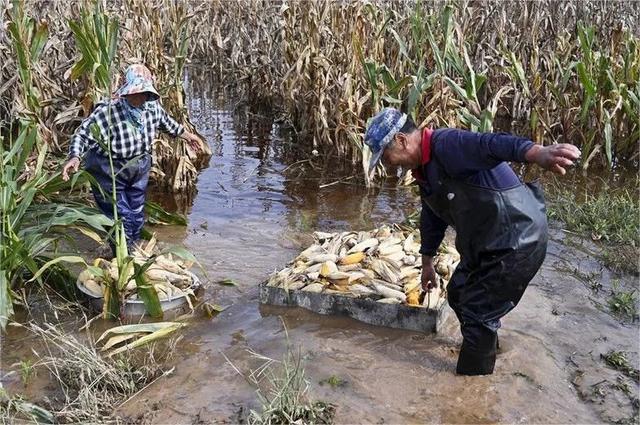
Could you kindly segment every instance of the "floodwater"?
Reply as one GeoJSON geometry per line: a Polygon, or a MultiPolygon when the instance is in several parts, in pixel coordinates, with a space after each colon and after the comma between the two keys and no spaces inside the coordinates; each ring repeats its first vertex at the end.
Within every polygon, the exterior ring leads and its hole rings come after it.
{"type": "MultiPolygon", "coordinates": [[[[606,297],[614,278],[594,257],[597,246],[554,228],[547,259],[516,310],[505,319],[500,334],[501,348],[494,375],[483,377],[458,377],[454,373],[461,338],[454,320],[437,336],[370,326],[351,319],[321,316],[296,308],[259,306],[257,285],[273,271],[282,267],[310,240],[311,231],[367,230],[384,223],[402,221],[420,205],[412,189],[388,183],[382,187],[367,189],[359,176],[360,165],[339,165],[335,158],[309,159],[279,128],[272,118],[252,114],[203,82],[189,84],[189,106],[193,121],[214,150],[209,167],[201,171],[192,205],[156,194],[154,198],[166,206],[182,209],[188,214],[189,226],[156,228],[160,241],[183,244],[197,256],[207,274],[206,300],[229,307],[213,319],[198,318],[188,324],[173,361],[177,369],[125,404],[118,413],[128,420],[160,424],[235,423],[244,419],[249,409],[260,409],[255,389],[237,370],[247,374],[261,364],[250,352],[281,360],[288,343],[304,356],[311,398],[336,404],[336,423],[593,423],[623,421],[637,415],[638,384],[606,366],[599,356],[611,350],[626,350],[633,365],[638,363],[638,324],[621,322],[606,311],[606,297]],[[214,282],[228,277],[238,283],[236,287],[221,286],[214,282]],[[603,285],[599,292],[594,292],[589,282],[595,279],[603,285]],[[342,382],[336,387],[322,382],[333,376],[342,382]]],[[[18,347],[22,344],[10,335],[7,347],[18,347]]],[[[637,285],[634,278],[616,278],[626,285],[637,285]]]]}

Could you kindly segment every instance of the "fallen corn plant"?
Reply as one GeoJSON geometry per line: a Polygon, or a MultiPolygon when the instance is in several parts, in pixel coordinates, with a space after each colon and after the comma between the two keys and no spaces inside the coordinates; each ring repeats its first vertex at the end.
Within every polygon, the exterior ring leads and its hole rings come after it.
{"type": "Polygon", "coordinates": [[[165,337],[177,330],[187,325],[186,324],[174,322],[157,322],[157,323],[126,325],[110,328],[101,335],[95,343],[99,343],[104,340],[105,341],[100,351],[108,351],[107,355],[111,357],[117,354],[143,346],[165,337]],[[105,340],[108,336],[109,340],[105,340]]]}

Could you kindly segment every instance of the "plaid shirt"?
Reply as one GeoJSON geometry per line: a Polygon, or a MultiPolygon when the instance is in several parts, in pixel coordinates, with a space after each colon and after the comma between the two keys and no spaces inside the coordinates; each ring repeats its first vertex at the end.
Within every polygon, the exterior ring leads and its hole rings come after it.
{"type": "Polygon", "coordinates": [[[109,102],[99,103],[89,117],[85,119],[71,139],[69,151],[69,157],[82,157],[89,149],[95,149],[98,153],[107,156],[94,136],[95,131],[99,129],[102,140],[106,143],[109,132],[109,120],[111,124],[111,149],[113,157],[128,159],[146,153],[150,153],[157,129],[176,137],[184,133],[184,127],[171,118],[157,101],[147,102],[142,117],[143,131],[139,131],[133,123],[128,120],[123,98],[111,102],[110,121],[109,117],[109,102]]]}

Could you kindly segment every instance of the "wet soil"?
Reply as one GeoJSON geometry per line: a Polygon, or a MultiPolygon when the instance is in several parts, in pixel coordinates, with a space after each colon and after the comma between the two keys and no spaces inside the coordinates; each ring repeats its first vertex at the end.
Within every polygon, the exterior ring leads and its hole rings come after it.
{"type": "MultiPolygon", "coordinates": [[[[601,265],[598,246],[554,225],[546,261],[516,309],[505,318],[500,335],[501,348],[494,375],[483,377],[458,377],[454,373],[461,337],[454,319],[439,336],[369,326],[351,319],[321,316],[297,308],[279,308],[259,305],[257,285],[270,273],[286,264],[310,239],[311,231],[366,230],[383,223],[402,221],[420,206],[414,190],[387,182],[384,186],[367,189],[356,176],[361,165],[341,165],[332,157],[306,161],[300,150],[269,117],[256,116],[230,103],[227,97],[201,83],[189,90],[192,118],[215,152],[209,167],[200,174],[197,194],[191,199],[175,199],[154,193],[154,199],[188,214],[189,227],[155,227],[161,241],[184,244],[200,261],[207,274],[206,300],[229,307],[213,319],[195,318],[185,330],[172,363],[176,370],[128,402],[116,413],[126,421],[163,424],[234,423],[244,421],[249,409],[260,409],[255,390],[236,370],[248,372],[259,365],[251,351],[280,360],[288,343],[302,350],[312,398],[336,404],[336,423],[592,423],[637,421],[639,382],[608,366],[600,356],[612,350],[625,351],[632,367],[638,368],[638,323],[612,315],[607,305],[613,289],[637,290],[638,283],[635,277],[614,275],[601,265]],[[220,286],[214,282],[226,278],[236,281],[237,287],[220,286]],[[341,384],[333,386],[325,382],[332,377],[341,384]]],[[[2,371],[29,355],[31,340],[23,331],[13,330],[3,338],[2,371]]],[[[37,399],[48,382],[44,371],[24,387],[17,372],[3,378],[5,387],[37,399]]]]}

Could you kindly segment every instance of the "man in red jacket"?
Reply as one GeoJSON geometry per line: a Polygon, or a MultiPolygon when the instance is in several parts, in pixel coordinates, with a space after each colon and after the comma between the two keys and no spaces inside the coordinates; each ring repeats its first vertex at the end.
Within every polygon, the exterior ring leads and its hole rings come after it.
{"type": "Polygon", "coordinates": [[[372,119],[365,134],[365,142],[373,153],[370,165],[370,173],[381,159],[384,164],[412,169],[420,188],[422,204],[421,219],[422,286],[428,293],[435,286],[436,276],[432,261],[449,225],[456,229],[456,247],[461,255],[461,260],[447,286],[448,300],[460,323],[463,340],[456,372],[463,375],[493,374],[501,318],[516,306],[528,284],[540,267],[546,254],[547,238],[547,223],[543,195],[536,185],[522,183],[506,161],[534,163],[545,169],[561,174],[581,155],[574,145],[560,144],[542,147],[525,138],[499,133],[477,133],[454,129],[418,129],[407,115],[393,108],[386,108],[372,119]]]}

